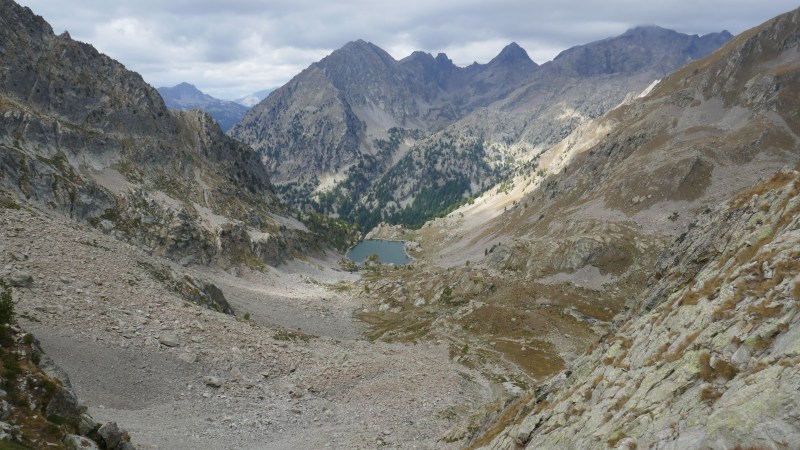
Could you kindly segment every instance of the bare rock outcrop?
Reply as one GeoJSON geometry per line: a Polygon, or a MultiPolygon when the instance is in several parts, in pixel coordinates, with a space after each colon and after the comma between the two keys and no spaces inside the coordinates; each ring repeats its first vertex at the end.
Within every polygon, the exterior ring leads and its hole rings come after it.
{"type": "Polygon", "coordinates": [[[543,395],[531,400],[524,409],[534,411],[496,439],[488,448],[607,448],[732,448],[738,445],[771,448],[790,447],[800,442],[800,426],[796,391],[800,378],[797,362],[800,339],[800,313],[796,305],[800,296],[798,227],[800,219],[800,172],[789,170],[745,192],[727,204],[701,218],[661,258],[649,289],[637,299],[593,352],[575,361],[568,370],[545,386],[543,395]]]}
{"type": "Polygon", "coordinates": [[[275,197],[268,174],[253,150],[225,136],[210,116],[198,111],[169,111],[157,91],[118,62],[96,51],[92,46],[72,40],[67,33],[57,36],[44,20],[11,0],[0,1],[0,50],[4,63],[0,71],[0,188],[11,201],[36,202],[78,220],[84,220],[124,240],[175,260],[189,258],[198,264],[218,263],[224,266],[246,264],[276,264],[313,247],[315,241],[302,226],[286,227],[279,218],[287,213],[275,197]],[[222,254],[225,226],[236,226],[258,233],[269,233],[274,239],[243,246],[234,257],[222,254]]]}

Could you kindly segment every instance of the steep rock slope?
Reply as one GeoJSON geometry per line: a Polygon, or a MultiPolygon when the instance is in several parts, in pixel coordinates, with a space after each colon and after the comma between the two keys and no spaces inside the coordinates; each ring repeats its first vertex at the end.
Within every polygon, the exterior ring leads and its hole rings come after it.
{"type": "Polygon", "coordinates": [[[618,319],[618,327],[604,339],[594,352],[577,360],[566,373],[541,390],[536,398],[528,398],[525,409],[535,411],[496,440],[490,448],[505,449],[517,445],[529,448],[649,448],[682,449],[751,447],[766,448],[792,448],[800,442],[800,426],[797,390],[800,385],[800,313],[797,306],[800,299],[800,173],[790,169],[744,193],[731,202],[700,218],[660,259],[650,281],[652,286],[631,304],[631,311],[618,319]]]}
{"type": "Polygon", "coordinates": [[[430,222],[418,230],[373,235],[411,240],[416,268],[380,278],[366,278],[366,290],[379,308],[368,316],[382,336],[449,336],[457,349],[468,343],[468,350],[457,357],[473,362],[489,354],[499,355],[540,379],[554,373],[607,331],[613,317],[647,286],[648,275],[659,256],[696,218],[785,167],[793,167],[800,161],[796,89],[800,66],[794,12],[767,26],[745,33],[713,54],[672,74],[641,98],[633,99],[598,119],[578,128],[566,139],[519,168],[513,177],[442,219],[430,222]]]}
{"type": "Polygon", "coordinates": [[[86,220],[119,237],[138,243],[151,251],[185,261],[259,264],[280,262],[292,253],[291,249],[304,247],[304,227],[295,221],[278,217],[284,212],[272,190],[269,178],[253,150],[223,135],[219,128],[206,113],[169,111],[157,92],[134,73],[85,44],[73,41],[66,33],[57,37],[42,18],[9,0],[1,1],[0,51],[4,63],[0,69],[0,184],[7,198],[39,202],[77,219],[86,220]]]}
{"type": "Polygon", "coordinates": [[[495,183],[508,167],[516,166],[515,160],[558,142],[579,125],[617,105],[631,92],[639,90],[689,61],[709,53],[731,37],[726,32],[697,37],[653,27],[634,29],[622,35],[566,51],[553,61],[538,67],[517,44],[511,43],[489,63],[457,67],[443,53],[435,57],[420,51],[398,61],[374,45],[362,41],[352,42],[310,67],[251,111],[230,133],[258,150],[278,186],[281,197],[294,205],[348,218],[368,229],[382,220],[410,224],[429,218],[495,183]]]}
{"type": "Polygon", "coordinates": [[[225,132],[242,119],[249,108],[234,101],[221,100],[204,93],[189,83],[181,83],[172,87],[159,87],[158,91],[164,100],[167,106],[172,109],[187,110],[195,109],[205,111],[216,120],[223,132],[225,132]]]}
{"type": "Polygon", "coordinates": [[[615,293],[628,304],[593,353],[574,362],[545,389],[529,395],[504,413],[485,434],[489,437],[512,422],[522,423],[521,428],[509,428],[491,447],[526,446],[530,448],[732,448],[737,445],[789,449],[798,443],[796,345],[798,175],[795,169],[798,161],[797,80],[800,75],[800,11],[795,10],[741,35],[714,55],[691,64],[662,81],[648,96],[611,112],[598,122],[606,125],[603,138],[567,151],[569,142],[558,147],[549,169],[562,175],[547,178],[533,196],[546,195],[559,209],[539,209],[573,234],[577,226],[590,230],[594,244],[587,247],[554,234],[545,246],[532,240],[501,253],[501,260],[520,261],[525,249],[556,255],[548,261],[527,262],[527,273],[559,269],[566,283],[580,283],[580,272],[606,265],[605,249],[624,249],[624,242],[606,230],[613,224],[630,227],[635,248],[616,257],[643,270],[668,236],[677,236],[675,244],[658,258],[653,274],[646,281],[628,272],[617,279],[606,279],[600,291],[614,292],[623,278],[629,287],[646,286],[644,292],[615,293]],[[604,229],[591,222],[605,216],[604,229]],[[641,244],[656,237],[649,250],[641,244]]]}

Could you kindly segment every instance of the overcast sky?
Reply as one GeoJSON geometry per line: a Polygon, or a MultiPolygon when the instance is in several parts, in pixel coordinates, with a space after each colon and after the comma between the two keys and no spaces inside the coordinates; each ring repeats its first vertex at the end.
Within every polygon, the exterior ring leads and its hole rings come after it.
{"type": "Polygon", "coordinates": [[[417,49],[435,54],[443,51],[458,65],[487,62],[507,44],[514,41],[521,45],[537,63],[547,62],[565,48],[620,34],[636,25],[658,25],[691,34],[703,34],[726,29],[735,34],[798,6],[793,0],[670,0],[666,1],[592,0],[350,0],[17,0],[46,19],[58,34],[67,29],[74,39],[87,42],[139,73],[153,86],[171,86],[186,80],[214,97],[231,99],[263,89],[280,86],[307,66],[352,40],[362,39],[375,43],[399,60],[417,49]]]}

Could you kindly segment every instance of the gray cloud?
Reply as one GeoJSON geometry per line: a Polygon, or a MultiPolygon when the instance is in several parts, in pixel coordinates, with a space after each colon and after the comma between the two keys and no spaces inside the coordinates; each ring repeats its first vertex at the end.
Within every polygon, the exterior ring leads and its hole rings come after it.
{"type": "Polygon", "coordinates": [[[559,52],[572,46],[619,34],[635,25],[654,24],[686,33],[701,34],[727,29],[735,34],[797,6],[789,0],[771,0],[767,6],[762,0],[674,0],[669,2],[561,0],[493,0],[412,0],[385,2],[370,0],[348,0],[341,2],[310,0],[144,0],[130,1],[84,0],[19,0],[52,24],[57,33],[67,29],[73,37],[91,44],[144,76],[154,86],[170,86],[185,80],[216,97],[231,98],[262,89],[281,85],[307,66],[349,41],[361,38],[375,43],[399,59],[418,49],[432,53],[445,52],[459,65],[488,61],[509,42],[516,41],[539,63],[551,59],[559,52]]]}

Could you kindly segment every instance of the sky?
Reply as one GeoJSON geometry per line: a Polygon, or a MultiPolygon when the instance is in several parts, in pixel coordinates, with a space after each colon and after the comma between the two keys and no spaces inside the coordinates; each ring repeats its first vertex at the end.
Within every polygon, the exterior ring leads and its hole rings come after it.
{"type": "Polygon", "coordinates": [[[399,0],[135,0],[16,0],[46,19],[57,34],[67,30],[74,39],[86,42],[139,73],[154,87],[171,86],[187,81],[215,98],[232,99],[267,88],[279,87],[314,62],[350,41],[361,39],[372,42],[399,60],[418,49],[435,55],[444,51],[458,66],[489,62],[507,43],[518,42],[537,63],[547,62],[567,48],[620,34],[636,25],[657,25],[692,35],[727,30],[734,35],[798,6],[794,1],[782,0],[637,0],[399,0]]]}

